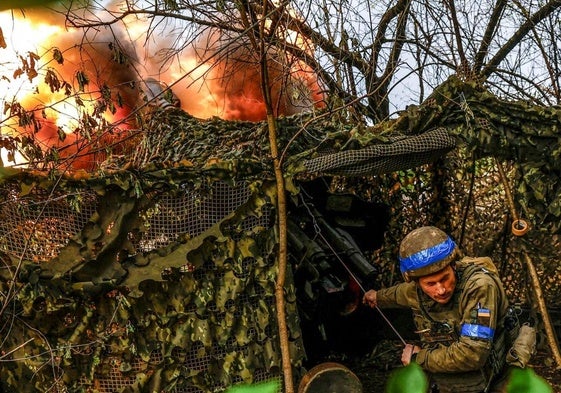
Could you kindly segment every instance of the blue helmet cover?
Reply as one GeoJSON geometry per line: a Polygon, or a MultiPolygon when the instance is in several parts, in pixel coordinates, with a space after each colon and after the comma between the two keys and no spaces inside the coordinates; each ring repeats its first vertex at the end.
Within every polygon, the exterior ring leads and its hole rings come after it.
{"type": "Polygon", "coordinates": [[[441,260],[449,256],[453,251],[456,246],[455,242],[448,236],[446,240],[429,248],[423,250],[404,258],[399,257],[400,263],[400,269],[402,273],[409,271],[413,271],[428,266],[441,260]]]}

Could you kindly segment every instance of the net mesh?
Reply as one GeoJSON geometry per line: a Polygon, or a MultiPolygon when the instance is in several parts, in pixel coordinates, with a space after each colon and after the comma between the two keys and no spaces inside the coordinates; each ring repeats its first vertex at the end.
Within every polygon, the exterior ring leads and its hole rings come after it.
{"type": "MultiPolygon", "coordinates": [[[[278,367],[266,368],[267,360],[254,360],[256,352],[278,364],[276,328],[270,321],[275,310],[272,268],[274,264],[274,250],[264,246],[238,252],[244,255],[227,255],[221,246],[215,245],[195,256],[190,255],[180,268],[179,279],[171,273],[165,286],[153,283],[143,285],[144,296],[140,300],[128,299],[130,309],[122,311],[122,301],[110,296],[96,300],[97,316],[122,314],[121,318],[114,318],[112,331],[119,337],[118,344],[105,342],[105,346],[138,348],[131,352],[97,354],[98,364],[79,378],[79,386],[93,388],[101,392],[141,389],[172,359],[181,377],[173,381],[173,392],[223,391],[230,385],[247,381],[247,376],[234,372],[226,376],[223,370],[225,364],[235,370],[243,364],[252,371],[252,383],[280,376],[278,367]],[[161,337],[173,331],[181,332],[170,340],[175,344],[165,349],[147,351],[154,346],[169,345],[170,341],[161,337]],[[195,331],[216,331],[216,335],[208,337],[195,331]],[[168,315],[184,315],[171,324],[168,315]],[[140,356],[142,345],[149,356],[140,356]],[[144,334],[151,337],[139,341],[144,334]]],[[[395,258],[397,244],[408,231],[422,224],[438,225],[446,229],[469,255],[488,255],[498,264],[511,302],[529,303],[527,279],[520,252],[533,246],[538,272],[548,278],[543,282],[548,304],[553,307],[559,306],[560,267],[546,264],[547,258],[561,258],[558,235],[543,236],[539,229],[523,244],[509,233],[510,218],[503,188],[494,160],[474,156],[470,150],[459,148],[432,164],[422,164],[416,168],[361,178],[345,176],[332,178],[331,190],[349,190],[369,201],[383,203],[392,207],[393,215],[382,246],[370,256],[373,264],[380,266],[382,285],[390,285],[401,280],[395,258]]],[[[143,212],[144,223],[142,233],[129,238],[143,254],[161,250],[183,238],[195,238],[219,222],[224,234],[235,243],[247,240],[247,234],[259,228],[271,228],[272,205],[265,203],[252,212],[231,221],[229,217],[250,201],[255,193],[247,184],[232,185],[220,181],[207,185],[182,184],[175,192],[150,194],[150,207],[143,212]]],[[[47,265],[88,223],[97,211],[101,197],[92,190],[84,189],[69,193],[52,193],[34,189],[23,196],[19,195],[15,186],[8,183],[3,186],[0,227],[2,252],[16,258],[47,265]]],[[[68,332],[82,332],[75,323],[84,318],[83,313],[64,309],[59,313],[68,323],[68,332]]],[[[95,341],[81,340],[80,347],[89,347],[86,358],[96,351],[95,341]]],[[[64,383],[58,382],[48,387],[61,392],[69,390],[64,383]]],[[[515,177],[516,167],[504,162],[510,178],[515,177]]],[[[297,343],[298,328],[295,320],[292,332],[297,343]]],[[[394,168],[404,163],[400,161],[385,168],[394,168]]],[[[34,318],[45,316],[35,310],[34,318]]],[[[34,307],[39,308],[35,297],[34,307]]],[[[50,329],[41,322],[43,329],[50,329]]]]}
{"type": "Polygon", "coordinates": [[[67,244],[69,239],[82,230],[96,209],[96,194],[87,190],[81,190],[74,193],[66,193],[55,190],[49,193],[41,188],[34,188],[26,196],[21,196],[14,185],[8,185],[0,188],[0,218],[0,239],[0,250],[20,259],[38,262],[44,262],[57,256],[61,248],[67,244]]]}
{"type": "MultiPolygon", "coordinates": [[[[19,196],[15,185],[0,188],[3,201],[0,205],[0,212],[2,219],[0,223],[0,250],[20,259],[38,262],[46,262],[56,257],[69,240],[83,229],[97,209],[98,198],[95,192],[86,189],[71,194],[58,192],[49,193],[41,189],[35,189],[25,196],[19,196]]],[[[152,208],[147,212],[146,229],[140,238],[133,239],[141,251],[148,251],[163,247],[183,236],[195,237],[234,211],[248,200],[251,194],[246,184],[232,187],[223,182],[217,182],[211,187],[207,186],[196,189],[191,185],[184,185],[177,193],[158,195],[152,208]]],[[[250,217],[243,224],[248,227],[261,224],[254,217],[250,217]]]]}
{"type": "Polygon", "coordinates": [[[216,182],[212,187],[206,186],[197,189],[187,186],[182,187],[179,193],[160,195],[152,210],[151,215],[147,222],[148,230],[144,232],[139,244],[141,250],[147,251],[166,246],[170,241],[174,241],[181,235],[186,235],[192,237],[197,236],[245,203],[250,198],[250,192],[247,186],[232,187],[223,182],[216,182]]]}
{"type": "MultiPolygon", "coordinates": [[[[161,128],[148,135],[135,159],[136,170],[146,167],[153,180],[142,197],[135,192],[134,181],[113,178],[101,179],[108,184],[70,183],[52,189],[9,181],[0,184],[0,280],[3,309],[0,326],[3,343],[2,382],[8,391],[27,386],[38,391],[134,391],[219,392],[236,383],[261,381],[280,376],[280,354],[275,298],[277,248],[275,226],[275,192],[266,151],[267,136],[260,124],[237,124],[234,131],[219,119],[208,122],[199,130],[197,120],[184,114],[161,112],[157,118],[161,128]],[[154,158],[183,164],[175,173],[171,164],[154,165],[154,158]],[[218,157],[223,158],[207,173],[196,171],[218,157]],[[251,181],[233,184],[249,173],[251,181]],[[256,160],[241,164],[240,156],[256,160]]],[[[419,109],[411,108],[411,117],[390,124],[388,128],[403,136],[409,128],[419,129],[419,135],[389,139],[375,135],[379,143],[349,137],[347,125],[314,125],[302,132],[305,120],[280,119],[284,143],[299,135],[305,136],[287,150],[295,162],[302,157],[304,170],[295,180],[304,182],[317,175],[333,175],[329,190],[351,192],[370,202],[382,203],[391,209],[391,219],[380,247],[367,256],[380,268],[380,283],[386,286],[401,281],[396,259],[398,245],[405,234],[420,225],[436,225],[447,231],[469,256],[490,256],[499,268],[511,302],[533,304],[521,255],[526,252],[532,254],[549,307],[561,307],[561,267],[556,263],[561,257],[559,226],[561,188],[558,181],[559,153],[553,140],[558,112],[519,105],[505,105],[463,84],[461,95],[454,86],[445,85],[419,109]],[[519,214],[530,220],[533,229],[522,239],[510,235],[511,218],[504,187],[511,187],[519,214]],[[513,184],[502,183],[493,156],[499,159],[513,184]],[[459,139],[468,142],[451,150],[459,139]],[[508,142],[504,130],[514,135],[508,142]]],[[[304,357],[293,284],[289,273],[285,293],[293,367],[298,370],[304,357]]]]}
{"type": "MultiPolygon", "coordinates": [[[[150,207],[142,212],[142,232],[128,239],[142,253],[161,253],[165,262],[165,248],[181,239],[195,239],[203,233],[203,250],[193,247],[174,268],[168,271],[170,264],[152,262],[155,266],[139,266],[145,276],[142,296],[128,298],[118,289],[99,297],[76,297],[69,291],[67,305],[60,305],[48,288],[39,294],[20,291],[21,297],[30,296],[34,308],[25,313],[26,325],[13,329],[11,337],[15,342],[28,338],[30,326],[35,326],[68,341],[64,348],[53,347],[43,338],[43,354],[73,360],[55,373],[50,366],[46,376],[36,376],[36,388],[66,391],[68,386],[75,388],[92,388],[100,392],[114,392],[129,389],[142,391],[148,386],[158,386],[173,392],[222,391],[234,384],[245,382],[256,383],[278,377],[278,348],[273,279],[275,273],[273,249],[266,245],[272,229],[272,204],[261,203],[255,208],[247,207],[255,196],[247,184],[232,185],[219,181],[207,185],[182,184],[174,193],[155,193],[149,196],[150,207]],[[231,241],[216,241],[215,236],[206,237],[203,232],[222,222],[221,232],[231,241]],[[45,322],[45,317],[64,319],[64,329],[56,329],[45,322]],[[153,377],[169,370],[169,361],[179,377],[170,379],[153,377]],[[80,375],[77,384],[64,379],[64,375],[80,375]],[[241,215],[233,214],[243,205],[249,213],[241,215]],[[91,306],[74,308],[82,302],[95,302],[91,306]],[[51,372],[61,381],[53,384],[51,372]],[[102,326],[102,340],[95,332],[102,326]],[[82,363],[91,363],[84,370],[82,363]]],[[[35,192],[19,197],[13,185],[5,185],[2,191],[6,197],[2,205],[2,252],[14,258],[33,261],[39,266],[46,265],[63,250],[69,241],[94,221],[103,197],[87,190],[73,195],[35,192]],[[25,231],[32,220],[34,230],[25,231]]],[[[302,351],[295,322],[291,326],[296,366],[302,351]]],[[[287,307],[296,316],[293,297],[287,307]]],[[[113,221],[108,227],[119,225],[113,221]]]]}
{"type": "Polygon", "coordinates": [[[337,175],[356,176],[363,176],[387,173],[419,166],[433,161],[454,147],[456,142],[444,128],[438,128],[418,136],[395,138],[390,143],[373,145],[364,148],[326,154],[305,161],[304,165],[309,172],[337,175]]]}

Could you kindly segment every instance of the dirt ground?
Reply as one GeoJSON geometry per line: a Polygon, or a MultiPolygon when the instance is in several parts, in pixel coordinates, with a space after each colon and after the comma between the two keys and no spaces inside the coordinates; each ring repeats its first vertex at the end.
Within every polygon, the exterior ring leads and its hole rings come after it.
{"type": "MultiPolygon", "coordinates": [[[[355,358],[348,357],[338,358],[331,358],[330,361],[337,362],[347,367],[358,377],[362,384],[363,393],[385,393],[386,382],[395,368],[400,366],[399,362],[399,358],[401,351],[401,345],[399,341],[392,342],[388,341],[378,346],[372,353],[365,357],[355,358]]],[[[552,387],[554,393],[561,393],[561,369],[557,369],[555,363],[549,354],[543,350],[539,350],[533,358],[530,365],[537,375],[545,379],[552,387]]]]}
{"type": "Polygon", "coordinates": [[[561,369],[556,367],[555,363],[549,354],[543,351],[537,353],[534,357],[532,361],[532,366],[536,374],[544,378],[552,387],[554,393],[561,393],[561,369]]]}

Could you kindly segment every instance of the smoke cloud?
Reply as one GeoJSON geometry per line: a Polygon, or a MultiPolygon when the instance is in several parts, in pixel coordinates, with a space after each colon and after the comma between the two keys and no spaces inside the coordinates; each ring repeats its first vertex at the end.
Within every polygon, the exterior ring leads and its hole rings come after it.
{"type": "MultiPolygon", "coordinates": [[[[183,22],[171,19],[148,20],[138,17],[125,19],[122,23],[104,24],[78,29],[69,26],[64,13],[34,9],[22,15],[13,14],[16,19],[60,28],[47,37],[37,36],[41,49],[41,77],[36,77],[37,87],[33,93],[18,99],[28,112],[44,107],[35,112],[36,128],[30,127],[25,128],[45,150],[56,146],[63,158],[81,156],[73,164],[73,168],[93,169],[100,156],[93,153],[125,136],[128,130],[135,127],[133,112],[143,104],[142,96],[143,80],[153,78],[170,87],[179,101],[182,109],[195,117],[204,118],[216,116],[229,120],[260,121],[266,119],[266,110],[261,89],[261,76],[258,56],[244,37],[229,38],[209,28],[203,32],[188,28],[183,22]],[[70,85],[48,83],[44,77],[48,72],[70,85]],[[100,136],[95,133],[101,130],[109,131],[100,136]],[[97,122],[86,124],[84,118],[97,122]]],[[[323,97],[315,74],[285,53],[271,51],[267,57],[270,86],[275,115],[290,115],[321,106],[323,97]]],[[[120,2],[114,0],[104,9],[95,10],[83,8],[81,17],[98,23],[111,16],[108,11],[118,11],[120,2]]],[[[7,49],[17,50],[18,39],[9,35],[10,29],[2,26],[7,49]]]]}

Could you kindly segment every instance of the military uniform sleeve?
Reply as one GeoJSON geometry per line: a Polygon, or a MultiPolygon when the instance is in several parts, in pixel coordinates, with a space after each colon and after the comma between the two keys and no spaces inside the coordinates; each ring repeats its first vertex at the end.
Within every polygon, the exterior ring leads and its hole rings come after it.
{"type": "Polygon", "coordinates": [[[416,362],[424,369],[429,372],[462,372],[480,369],[484,366],[491,349],[495,330],[497,326],[497,317],[501,301],[500,296],[500,291],[492,277],[483,272],[478,272],[468,281],[460,298],[459,307],[461,321],[460,326],[459,339],[448,346],[440,344],[435,347],[421,349],[417,356],[416,362]]]}
{"type": "Polygon", "coordinates": [[[380,308],[386,308],[409,307],[416,306],[418,302],[416,294],[416,286],[414,282],[407,283],[403,283],[395,285],[394,286],[378,290],[376,295],[377,297],[377,303],[380,308]]]}

